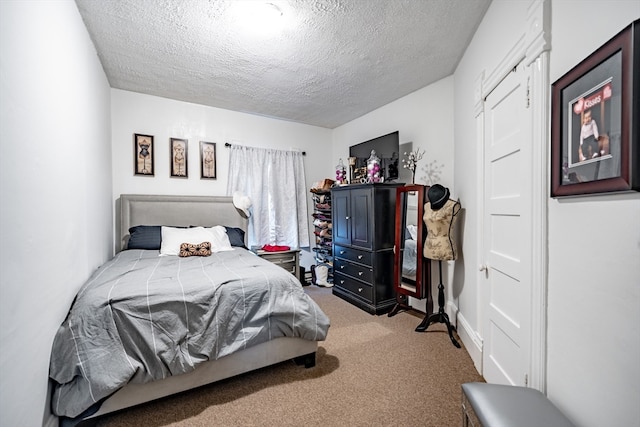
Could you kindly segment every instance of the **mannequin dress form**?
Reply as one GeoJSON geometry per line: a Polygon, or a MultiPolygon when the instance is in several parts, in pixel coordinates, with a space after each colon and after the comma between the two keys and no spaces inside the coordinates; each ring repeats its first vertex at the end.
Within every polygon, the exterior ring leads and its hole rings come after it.
{"type": "Polygon", "coordinates": [[[438,261],[439,278],[438,293],[438,300],[439,308],[437,313],[427,313],[423,321],[416,328],[416,332],[424,332],[431,323],[445,323],[452,343],[459,349],[460,345],[453,335],[455,327],[451,325],[448,315],[444,309],[445,300],[444,291],[444,286],[442,282],[442,261],[453,260],[457,258],[457,252],[456,244],[453,238],[457,216],[461,208],[460,202],[449,199],[450,193],[448,188],[437,184],[429,188],[428,195],[429,202],[425,204],[423,218],[427,228],[427,235],[424,246],[424,256],[429,259],[438,261]]]}

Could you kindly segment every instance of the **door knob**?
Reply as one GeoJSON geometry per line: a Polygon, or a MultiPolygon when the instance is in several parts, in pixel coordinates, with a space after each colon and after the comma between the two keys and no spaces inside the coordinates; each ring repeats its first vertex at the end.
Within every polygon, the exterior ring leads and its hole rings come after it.
{"type": "Polygon", "coordinates": [[[483,265],[485,264],[479,266],[479,271],[488,271],[488,269],[487,265],[483,265]]]}

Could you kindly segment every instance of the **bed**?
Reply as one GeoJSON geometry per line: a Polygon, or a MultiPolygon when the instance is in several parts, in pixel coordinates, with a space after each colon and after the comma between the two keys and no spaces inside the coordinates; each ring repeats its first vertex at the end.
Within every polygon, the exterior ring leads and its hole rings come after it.
{"type": "Polygon", "coordinates": [[[315,354],[319,341],[325,340],[330,321],[313,300],[306,295],[298,279],[283,269],[246,250],[244,235],[248,222],[234,206],[231,197],[122,195],[117,203],[119,214],[116,229],[118,236],[116,256],[98,269],[79,291],[67,317],[54,338],[49,375],[53,383],[52,412],[61,417],[62,425],[74,425],[82,420],[92,418],[291,359],[308,368],[315,365],[315,354]],[[178,241],[188,235],[200,236],[213,236],[204,244],[179,245],[183,256],[168,255],[178,241]]]}

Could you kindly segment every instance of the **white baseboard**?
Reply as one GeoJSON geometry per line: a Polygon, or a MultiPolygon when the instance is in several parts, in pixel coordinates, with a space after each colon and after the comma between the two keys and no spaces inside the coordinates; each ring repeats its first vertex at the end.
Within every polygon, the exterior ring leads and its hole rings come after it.
{"type": "Polygon", "coordinates": [[[426,298],[424,299],[417,299],[409,296],[408,300],[408,304],[414,309],[421,312],[422,313],[426,313],[426,302],[427,302],[426,298]]]}
{"type": "MultiPolygon", "coordinates": [[[[445,309],[445,313],[447,314],[452,325],[457,328],[457,315],[459,311],[457,305],[452,301],[448,301],[446,304],[445,309]]],[[[436,309],[434,306],[434,310],[436,309]]]]}
{"type": "Polygon", "coordinates": [[[481,337],[473,330],[468,322],[462,314],[458,312],[457,321],[457,332],[473,362],[479,374],[482,375],[482,363],[483,341],[481,337]]]}

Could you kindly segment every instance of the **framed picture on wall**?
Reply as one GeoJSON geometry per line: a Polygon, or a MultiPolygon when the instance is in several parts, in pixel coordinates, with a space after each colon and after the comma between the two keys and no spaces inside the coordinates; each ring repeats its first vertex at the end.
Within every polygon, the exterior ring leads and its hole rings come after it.
{"type": "Polygon", "coordinates": [[[154,176],[154,153],[155,155],[154,139],[153,135],[134,134],[134,175],[154,176]]]}
{"type": "Polygon", "coordinates": [[[551,154],[551,196],[556,197],[640,190],[639,169],[640,100],[640,21],[636,21],[619,33],[554,83],[552,87],[551,154]]]}
{"type": "Polygon", "coordinates": [[[188,140],[175,138],[170,138],[170,177],[188,178],[188,140]]]}
{"type": "Polygon", "coordinates": [[[201,179],[216,179],[216,143],[200,141],[200,161],[201,179]]]}

